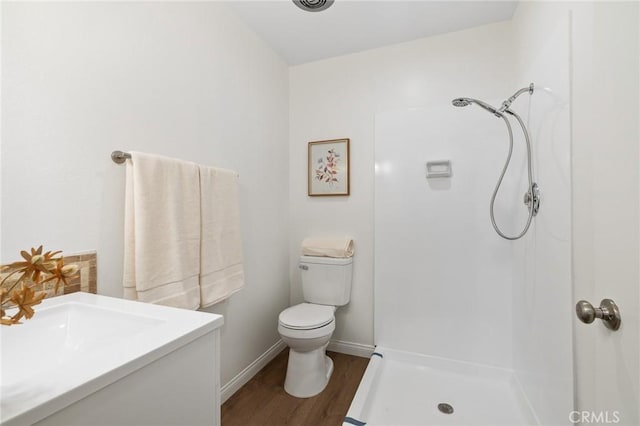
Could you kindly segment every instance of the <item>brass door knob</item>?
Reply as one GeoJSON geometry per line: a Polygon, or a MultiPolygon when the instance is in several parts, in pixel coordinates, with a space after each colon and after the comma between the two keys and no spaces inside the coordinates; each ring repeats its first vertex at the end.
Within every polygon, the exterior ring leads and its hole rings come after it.
{"type": "Polygon", "coordinates": [[[600,307],[594,308],[592,304],[584,300],[580,300],[576,305],[576,316],[584,323],[589,324],[593,322],[596,318],[601,319],[606,327],[614,331],[619,329],[621,322],[621,318],[619,310],[614,301],[610,299],[603,299],[600,304],[600,307]]]}

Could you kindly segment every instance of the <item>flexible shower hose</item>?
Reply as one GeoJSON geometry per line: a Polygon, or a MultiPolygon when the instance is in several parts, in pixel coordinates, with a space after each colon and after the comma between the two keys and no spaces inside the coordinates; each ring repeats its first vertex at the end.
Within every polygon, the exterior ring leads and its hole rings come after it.
{"type": "Polygon", "coordinates": [[[500,229],[496,223],[494,215],[494,203],[502,181],[510,163],[513,149],[513,132],[509,121],[503,113],[501,116],[504,120],[508,130],[509,138],[509,152],[504,166],[493,193],[490,204],[490,217],[493,226],[498,235],[507,240],[517,240],[524,236],[528,230],[532,221],[534,214],[534,193],[533,186],[531,148],[529,135],[525,125],[521,118],[513,111],[507,109],[505,112],[515,117],[519,123],[523,131],[525,137],[527,152],[528,186],[529,200],[530,200],[529,213],[526,224],[521,232],[515,236],[509,236],[504,234],[500,229]]]}

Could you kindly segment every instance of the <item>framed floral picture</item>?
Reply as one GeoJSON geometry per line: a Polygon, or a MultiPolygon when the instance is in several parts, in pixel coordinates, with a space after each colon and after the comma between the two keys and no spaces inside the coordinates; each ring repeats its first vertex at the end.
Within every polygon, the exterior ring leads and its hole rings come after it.
{"type": "Polygon", "coordinates": [[[308,144],[308,196],[347,196],[350,194],[349,175],[349,139],[340,139],[310,142],[308,144]]]}

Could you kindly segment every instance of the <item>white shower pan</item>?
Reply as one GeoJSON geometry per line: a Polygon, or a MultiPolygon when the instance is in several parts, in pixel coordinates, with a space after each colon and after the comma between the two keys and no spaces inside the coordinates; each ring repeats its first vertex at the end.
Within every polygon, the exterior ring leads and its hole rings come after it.
{"type": "Polygon", "coordinates": [[[538,424],[512,372],[508,370],[395,350],[378,346],[371,359],[342,426],[366,425],[371,426],[471,425],[509,426],[538,424]],[[440,411],[437,405],[445,403],[453,407],[453,413],[447,414],[440,411]]]}

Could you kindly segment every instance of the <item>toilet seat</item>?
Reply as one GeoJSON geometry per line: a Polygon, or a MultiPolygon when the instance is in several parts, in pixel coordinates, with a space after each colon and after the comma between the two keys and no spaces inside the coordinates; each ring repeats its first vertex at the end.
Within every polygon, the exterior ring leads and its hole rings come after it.
{"type": "Polygon", "coordinates": [[[302,303],[288,308],[281,312],[279,316],[279,325],[286,328],[294,330],[309,330],[321,328],[329,324],[334,321],[335,306],[321,305],[306,303],[302,303]]]}

